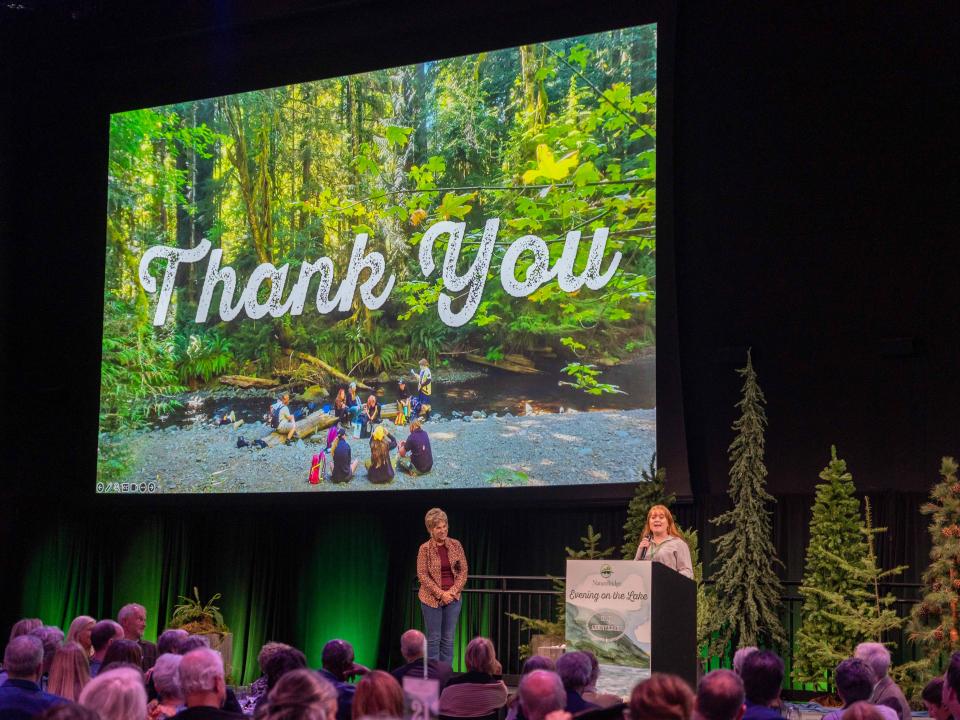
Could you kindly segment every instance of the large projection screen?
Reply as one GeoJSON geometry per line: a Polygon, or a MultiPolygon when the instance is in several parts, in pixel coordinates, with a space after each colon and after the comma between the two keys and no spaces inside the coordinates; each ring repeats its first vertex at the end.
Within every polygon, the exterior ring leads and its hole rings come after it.
{"type": "Polygon", "coordinates": [[[119,113],[111,115],[97,493],[237,493],[489,489],[604,485],[636,482],[656,451],[656,228],[657,26],[651,24],[352,75],[119,113]]]}

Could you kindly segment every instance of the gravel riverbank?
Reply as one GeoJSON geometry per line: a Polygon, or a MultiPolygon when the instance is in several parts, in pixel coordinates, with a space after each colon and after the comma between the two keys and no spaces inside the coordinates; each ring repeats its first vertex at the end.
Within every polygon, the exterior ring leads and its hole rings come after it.
{"type": "MultiPolygon", "coordinates": [[[[383,491],[401,489],[472,488],[502,486],[548,486],[634,482],[639,480],[639,468],[647,466],[656,446],[655,410],[637,409],[574,413],[540,414],[520,417],[498,416],[432,420],[424,425],[431,439],[435,463],[431,474],[413,478],[398,472],[394,481],[386,486],[368,483],[362,461],[370,457],[368,439],[349,439],[354,459],[362,460],[355,477],[350,483],[309,485],[307,476],[312,455],[323,447],[320,437],[270,449],[236,446],[238,437],[252,440],[268,434],[269,428],[262,423],[248,423],[235,430],[229,425],[217,427],[199,423],[190,427],[134,432],[121,439],[131,454],[129,482],[155,482],[164,493],[383,491]]],[[[387,420],[386,427],[399,441],[407,437],[407,428],[396,428],[387,420]]]]}

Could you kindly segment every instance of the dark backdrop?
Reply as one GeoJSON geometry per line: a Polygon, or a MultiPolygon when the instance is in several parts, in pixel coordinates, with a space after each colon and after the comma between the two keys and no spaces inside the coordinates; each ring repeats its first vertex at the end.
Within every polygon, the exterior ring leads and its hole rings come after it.
{"type": "Polygon", "coordinates": [[[198,583],[203,594],[223,590],[235,629],[249,639],[240,659],[248,664],[265,638],[291,639],[313,649],[338,628],[324,608],[347,608],[358,589],[375,596],[363,608],[380,629],[365,658],[389,658],[426,505],[444,502],[478,569],[523,573],[560,572],[563,545],[575,543],[588,521],[617,543],[625,503],[609,499],[556,506],[521,495],[481,507],[453,496],[391,501],[365,509],[350,504],[294,506],[288,499],[197,498],[195,502],[100,503],[88,495],[94,474],[108,112],[390,65],[603,27],[662,12],[673,48],[672,123],[659,129],[672,137],[672,208],[661,205],[659,226],[673,228],[673,254],[661,258],[662,282],[676,281],[676,307],[660,307],[660,338],[676,333],[677,361],[664,369],[683,391],[670,437],[686,445],[693,496],[680,518],[699,527],[722,504],[738,368],[750,346],[769,405],[768,461],[771,490],[780,497],[775,528],[787,578],[800,576],[810,492],[835,442],[861,488],[876,494],[881,522],[890,523],[885,557],[922,565],[926,540],[916,506],[936,475],[940,455],[960,452],[957,416],[960,311],[957,289],[957,16],[945,5],[912,2],[878,8],[873,3],[687,3],[670,4],[553,2],[430,4],[370,2],[218,3],[213,10],[180,3],[76,2],[73,20],[53,3],[27,3],[25,12],[3,11],[0,45],[0,228],[2,239],[3,446],[0,519],[3,625],[23,612],[42,612],[50,623],[82,610],[103,616],[148,587],[151,612],[165,617],[176,594],[198,583]]]}

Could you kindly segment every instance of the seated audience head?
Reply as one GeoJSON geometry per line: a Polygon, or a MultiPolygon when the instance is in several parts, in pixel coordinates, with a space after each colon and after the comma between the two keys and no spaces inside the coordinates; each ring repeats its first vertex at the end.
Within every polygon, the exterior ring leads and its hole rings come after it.
{"type": "Polygon", "coordinates": [[[316,672],[308,669],[297,669],[283,675],[267,696],[268,703],[262,716],[258,714],[264,720],[334,720],[337,713],[337,692],[333,685],[316,672]]]}
{"type": "Polygon", "coordinates": [[[535,670],[545,670],[555,672],[555,662],[549,657],[541,655],[534,655],[526,659],[522,667],[521,675],[526,675],[535,670]]]}
{"type": "Polygon", "coordinates": [[[327,642],[322,651],[322,667],[333,675],[339,680],[344,681],[352,672],[354,661],[354,651],[352,646],[349,642],[339,639],[335,639],[327,642]]]}
{"type": "Polygon", "coordinates": [[[564,653],[556,660],[556,671],[563,683],[565,690],[580,693],[589,684],[592,671],[592,667],[589,659],[583,652],[576,651],[564,653]]]}
{"type": "Polygon", "coordinates": [[[857,645],[854,652],[854,657],[863,661],[872,670],[876,683],[886,677],[891,663],[891,658],[888,648],[881,643],[873,642],[865,642],[857,645]]]}
{"type": "Polygon", "coordinates": [[[661,673],[653,673],[649,679],[639,683],[634,687],[629,700],[629,720],[690,720],[694,704],[694,694],[686,682],[678,676],[661,673]]]}
{"type": "Polygon", "coordinates": [[[745,658],[740,674],[743,682],[746,700],[756,705],[769,706],[779,699],[784,675],[784,665],[782,659],[775,653],[769,650],[757,650],[745,658]]]}
{"type": "Polygon", "coordinates": [[[145,629],[146,619],[146,611],[143,605],[135,603],[131,603],[122,607],[118,613],[117,620],[123,629],[125,638],[129,640],[139,641],[142,637],[145,629]]]}
{"type": "Polygon", "coordinates": [[[84,687],[79,700],[80,704],[96,712],[102,720],[134,720],[146,717],[147,699],[142,673],[136,668],[119,667],[114,669],[103,671],[94,678],[84,687]]]}
{"type": "Polygon", "coordinates": [[[166,704],[183,699],[183,694],[180,686],[179,669],[183,656],[172,653],[165,653],[158,656],[157,660],[152,669],[151,679],[160,702],[166,704]]]}
{"type": "Polygon", "coordinates": [[[49,675],[47,691],[51,693],[65,698],[72,701],[77,701],[83,688],[90,680],[90,673],[88,655],[86,649],[77,642],[67,642],[55,652],[49,675]]]}
{"type": "Polygon", "coordinates": [[[498,663],[493,643],[490,639],[478,636],[474,638],[469,642],[465,651],[464,660],[468,671],[480,672],[490,674],[498,674],[498,663]]]}
{"type": "Polygon", "coordinates": [[[960,652],[955,652],[951,657],[944,678],[944,682],[942,696],[943,703],[947,706],[953,718],[960,718],[960,652]]]}
{"type": "Polygon", "coordinates": [[[834,680],[837,691],[844,703],[845,707],[862,700],[868,700],[872,693],[875,682],[875,675],[869,666],[861,660],[856,658],[849,658],[840,662],[835,669],[834,680]]]}
{"type": "Polygon", "coordinates": [[[542,720],[550,713],[565,708],[567,699],[563,684],[558,673],[543,670],[535,670],[521,677],[518,692],[519,703],[525,720],[542,720]]]}
{"type": "Polygon", "coordinates": [[[208,648],[197,648],[187,653],[182,657],[179,668],[179,681],[185,704],[189,707],[221,707],[226,695],[226,689],[223,660],[218,653],[208,648]]]}
{"type": "Polygon", "coordinates": [[[302,669],[307,667],[307,661],[304,653],[294,647],[284,647],[271,654],[265,665],[264,670],[268,689],[273,688],[282,676],[294,670],[302,669]]]}
{"type": "Polygon", "coordinates": [[[943,695],[944,683],[943,677],[936,677],[925,686],[922,691],[921,698],[929,716],[934,720],[950,720],[951,714],[944,701],[943,695]]]}
{"type": "Polygon", "coordinates": [[[388,673],[380,670],[373,670],[364,676],[357,685],[352,705],[352,719],[357,720],[364,717],[403,718],[404,701],[403,692],[400,685],[394,677],[388,673]]]}
{"type": "Polygon", "coordinates": [[[742,680],[737,674],[730,670],[718,669],[708,673],[701,679],[695,699],[695,715],[703,720],[740,720],[745,710],[744,701],[745,697],[742,680]]]}
{"type": "Polygon", "coordinates": [[[732,661],[733,669],[738,675],[741,674],[742,667],[744,661],[749,655],[758,650],[757,646],[746,646],[738,649],[735,653],[732,661]]]}
{"type": "Polygon", "coordinates": [[[410,629],[401,636],[400,646],[402,655],[407,662],[411,662],[423,657],[426,640],[425,634],[415,629],[410,629]]]}
{"type": "Polygon", "coordinates": [[[597,682],[599,678],[600,670],[599,663],[595,655],[591,651],[585,650],[581,651],[587,657],[591,665],[591,672],[590,679],[587,686],[589,688],[595,688],[597,682]]]}
{"type": "Polygon", "coordinates": [[[841,720],[883,720],[883,716],[878,709],[877,706],[866,701],[859,701],[844,710],[841,716],[841,720]]]}
{"type": "Polygon", "coordinates": [[[91,650],[91,633],[93,628],[96,623],[95,619],[89,616],[82,615],[75,618],[72,622],[68,630],[66,638],[66,643],[75,642],[81,645],[89,654],[91,650]]]}
{"type": "Polygon", "coordinates": [[[48,673],[52,664],[53,659],[56,652],[62,645],[64,640],[64,634],[61,629],[53,626],[45,626],[31,631],[31,634],[40,639],[44,649],[43,666],[43,673],[48,673]]]}
{"type": "Polygon", "coordinates": [[[184,655],[193,650],[210,647],[210,641],[206,636],[200,635],[189,635],[178,644],[178,653],[184,655]]]}
{"type": "Polygon", "coordinates": [[[54,705],[35,717],[35,720],[100,720],[99,716],[96,712],[77,703],[72,702],[54,705]]]}
{"type": "Polygon", "coordinates": [[[7,645],[4,653],[3,666],[9,678],[13,679],[37,682],[42,674],[42,669],[44,653],[43,642],[33,634],[25,634],[13,638],[7,645]]]}
{"type": "Polygon", "coordinates": [[[101,670],[108,668],[109,665],[116,663],[133,665],[139,667],[142,665],[142,651],[138,643],[132,640],[126,639],[119,639],[112,642],[109,646],[104,657],[101,670]]]}
{"type": "Polygon", "coordinates": [[[292,647],[289,644],[272,641],[267,641],[262,647],[257,657],[258,664],[262,675],[265,675],[265,669],[267,661],[275,654],[281,650],[289,649],[292,647]]]}
{"type": "Polygon", "coordinates": [[[43,627],[42,619],[38,618],[24,618],[19,620],[12,626],[9,638],[10,641],[17,637],[29,634],[32,630],[43,627]]]}
{"type": "Polygon", "coordinates": [[[189,633],[185,630],[179,628],[175,629],[167,629],[158,637],[157,648],[158,656],[166,654],[182,654],[179,652],[180,644],[189,637],[189,633]]]}
{"type": "Polygon", "coordinates": [[[108,647],[114,640],[122,638],[122,627],[118,636],[117,628],[120,626],[112,620],[103,620],[96,623],[91,630],[91,643],[95,654],[102,658],[108,647]]]}

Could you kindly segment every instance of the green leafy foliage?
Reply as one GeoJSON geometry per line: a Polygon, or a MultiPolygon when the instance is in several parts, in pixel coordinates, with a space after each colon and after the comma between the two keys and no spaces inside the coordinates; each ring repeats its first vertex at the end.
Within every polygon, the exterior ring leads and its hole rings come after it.
{"type": "Polygon", "coordinates": [[[198,588],[193,587],[193,597],[179,596],[181,603],[176,605],[168,625],[171,628],[182,628],[191,633],[224,633],[229,632],[219,607],[213,603],[221,598],[221,593],[216,593],[205,603],[200,600],[198,588]]]}
{"type": "Polygon", "coordinates": [[[230,340],[213,331],[204,332],[200,331],[189,335],[179,334],[175,338],[177,372],[181,383],[188,384],[200,380],[206,383],[213,378],[226,373],[233,365],[234,359],[230,340]]]}
{"type": "Polygon", "coordinates": [[[566,385],[593,395],[600,395],[605,393],[618,394],[627,394],[616,385],[600,382],[598,379],[601,373],[595,365],[572,362],[563,367],[561,371],[573,378],[573,382],[565,381],[560,381],[559,385],[566,385]]]}

